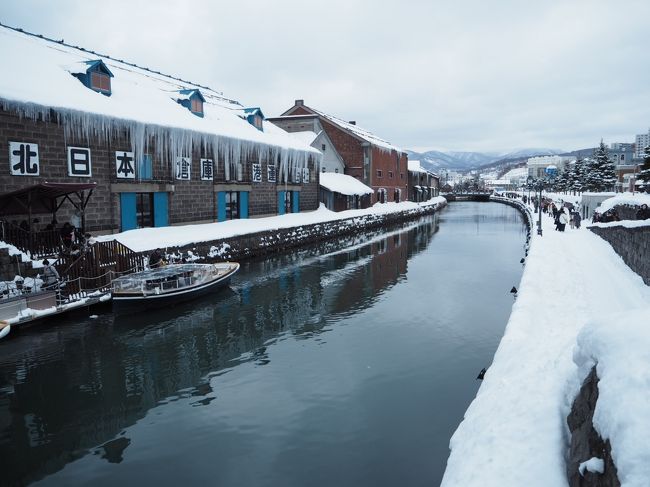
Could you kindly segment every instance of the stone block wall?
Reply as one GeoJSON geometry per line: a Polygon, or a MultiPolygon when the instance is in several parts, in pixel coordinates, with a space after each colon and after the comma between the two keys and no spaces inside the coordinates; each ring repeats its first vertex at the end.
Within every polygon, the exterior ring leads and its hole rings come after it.
{"type": "Polygon", "coordinates": [[[641,276],[646,284],[650,286],[650,226],[631,228],[615,225],[617,226],[599,227],[587,227],[593,232],[608,242],[613,248],[617,254],[621,256],[626,264],[635,272],[641,276]]]}

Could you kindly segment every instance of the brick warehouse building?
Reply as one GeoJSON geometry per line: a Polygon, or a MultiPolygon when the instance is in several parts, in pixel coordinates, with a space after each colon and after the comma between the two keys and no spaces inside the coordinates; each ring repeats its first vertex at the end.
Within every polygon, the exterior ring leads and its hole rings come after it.
{"type": "Polygon", "coordinates": [[[354,177],[373,189],[372,203],[392,201],[403,201],[407,199],[407,160],[407,154],[400,149],[356,125],[355,121],[347,122],[305,105],[303,100],[296,100],[294,106],[278,117],[267,119],[288,132],[311,132],[314,136],[311,145],[323,153],[322,172],[340,172],[354,177]]]}
{"type": "MultiPolygon", "coordinates": [[[[4,195],[40,183],[97,183],[85,211],[86,230],[99,234],[144,227],[219,221],[317,209],[320,153],[266,121],[258,107],[247,108],[212,89],[76,47],[0,25],[0,61],[4,67],[13,66],[11,77],[6,72],[0,81],[0,169],[0,194],[4,195]]],[[[70,202],[64,200],[56,215],[59,223],[78,220],[78,212],[70,202]]],[[[39,227],[50,222],[52,214],[36,215],[39,227]]],[[[0,208],[4,220],[23,219],[26,215],[9,215],[0,208]]]]}

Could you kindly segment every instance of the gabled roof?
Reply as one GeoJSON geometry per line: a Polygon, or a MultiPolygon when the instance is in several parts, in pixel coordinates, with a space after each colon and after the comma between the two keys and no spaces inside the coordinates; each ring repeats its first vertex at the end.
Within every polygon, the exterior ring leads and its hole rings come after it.
{"type": "MultiPolygon", "coordinates": [[[[300,105],[301,108],[324,119],[358,139],[369,143],[381,149],[390,151],[394,150],[400,153],[404,152],[402,149],[376,136],[369,131],[362,128],[355,124],[350,123],[321,111],[312,108],[305,105],[300,105]]],[[[304,116],[304,114],[290,115],[291,111],[297,106],[295,106],[285,112],[284,112],[282,116],[277,118],[282,118],[295,116],[297,117],[304,116]]]]}
{"type": "Polygon", "coordinates": [[[244,108],[243,111],[246,116],[255,115],[259,115],[263,118],[265,118],[261,108],[257,107],[247,107],[249,108],[244,108]]]}
{"type": "Polygon", "coordinates": [[[85,63],[88,67],[86,68],[89,70],[95,68],[100,68],[107,74],[111,77],[114,77],[113,73],[112,73],[101,59],[96,59],[98,60],[92,60],[84,61],[84,65],[85,63]]]}
{"type": "Polygon", "coordinates": [[[178,92],[181,96],[177,97],[180,99],[190,99],[194,97],[198,97],[202,102],[206,101],[204,97],[201,93],[199,89],[180,89],[182,90],[178,90],[178,92]]]}

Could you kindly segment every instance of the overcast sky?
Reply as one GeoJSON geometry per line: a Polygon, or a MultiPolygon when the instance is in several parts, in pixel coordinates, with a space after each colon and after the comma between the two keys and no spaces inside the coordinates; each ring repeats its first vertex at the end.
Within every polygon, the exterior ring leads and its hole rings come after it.
{"type": "Polygon", "coordinates": [[[530,147],[572,150],[596,145],[602,136],[606,142],[634,142],[634,134],[646,132],[650,126],[650,0],[555,0],[533,2],[514,0],[331,0],[316,2],[305,0],[224,0],[220,1],[114,0],[109,2],[60,0],[2,0],[0,22],[46,35],[209,86],[249,106],[261,106],[267,117],[279,115],[301,97],[311,106],[356,123],[404,149],[438,149],[500,152],[530,147]]]}

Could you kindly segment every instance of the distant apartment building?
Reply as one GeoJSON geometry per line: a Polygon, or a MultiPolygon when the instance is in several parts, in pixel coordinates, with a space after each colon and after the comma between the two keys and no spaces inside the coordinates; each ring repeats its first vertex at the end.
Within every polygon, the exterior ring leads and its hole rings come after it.
{"type": "Polygon", "coordinates": [[[296,100],[294,106],[285,111],[282,116],[266,119],[286,131],[296,135],[301,132],[312,140],[310,145],[322,152],[321,171],[341,173],[354,177],[373,189],[372,203],[394,201],[399,202],[407,199],[407,187],[408,179],[407,154],[392,144],[357,126],[356,121],[345,121],[304,104],[304,100],[296,100]]]}
{"type": "Polygon", "coordinates": [[[640,159],[644,157],[644,153],[645,147],[650,146],[650,130],[649,128],[648,133],[636,135],[635,142],[635,146],[636,148],[635,153],[635,157],[640,159]]]}

